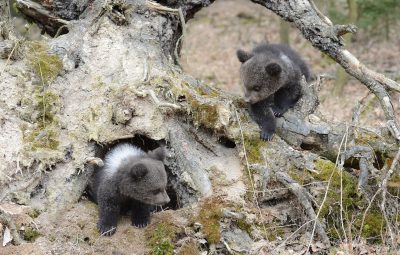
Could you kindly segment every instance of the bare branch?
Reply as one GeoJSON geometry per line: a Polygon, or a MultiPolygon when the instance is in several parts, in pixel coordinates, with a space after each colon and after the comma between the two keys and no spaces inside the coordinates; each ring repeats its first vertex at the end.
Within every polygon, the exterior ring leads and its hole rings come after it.
{"type": "Polygon", "coordinates": [[[33,1],[27,0],[17,0],[16,2],[18,8],[21,12],[39,22],[48,30],[55,34],[60,27],[64,25],[68,25],[69,21],[65,20],[53,15],[51,12],[46,9],[41,5],[33,1]]]}

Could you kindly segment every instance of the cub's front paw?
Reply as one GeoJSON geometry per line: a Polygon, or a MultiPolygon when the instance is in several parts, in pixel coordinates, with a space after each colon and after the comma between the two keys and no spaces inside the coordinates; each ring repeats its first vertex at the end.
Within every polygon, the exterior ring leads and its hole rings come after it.
{"type": "Polygon", "coordinates": [[[147,226],[150,222],[150,217],[144,216],[134,216],[136,217],[132,217],[132,225],[139,228],[143,228],[147,226]]]}
{"type": "Polygon", "coordinates": [[[97,227],[97,228],[102,236],[109,236],[113,235],[116,231],[116,226],[109,225],[107,224],[103,224],[100,222],[98,222],[97,227]]]}
{"type": "Polygon", "coordinates": [[[273,135],[274,133],[269,131],[263,130],[262,129],[260,136],[261,140],[266,141],[271,141],[273,137],[273,135]]]}

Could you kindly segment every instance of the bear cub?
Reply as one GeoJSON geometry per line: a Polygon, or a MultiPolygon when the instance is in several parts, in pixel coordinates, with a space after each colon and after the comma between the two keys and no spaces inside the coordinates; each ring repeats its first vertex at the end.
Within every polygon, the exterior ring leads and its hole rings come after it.
{"type": "Polygon", "coordinates": [[[115,233],[120,212],[131,210],[131,219],[132,225],[141,228],[149,224],[150,220],[150,214],[153,206],[166,204],[171,200],[166,192],[167,180],[167,176],[163,162],[165,155],[165,149],[161,147],[147,153],[136,147],[130,144],[119,144],[108,152],[105,157],[104,166],[96,171],[89,181],[88,190],[90,195],[99,207],[99,220],[97,226],[99,232],[103,235],[111,235],[115,233]]]}
{"type": "Polygon", "coordinates": [[[306,81],[310,81],[310,72],[306,64],[296,52],[286,45],[278,44],[260,44],[250,52],[239,49],[237,52],[237,57],[241,63],[240,74],[245,90],[245,101],[250,104],[250,114],[253,119],[261,127],[261,140],[271,140],[276,128],[276,122],[275,117],[281,117],[289,108],[293,107],[300,98],[302,94],[300,81],[302,76],[305,76],[306,81]]]}

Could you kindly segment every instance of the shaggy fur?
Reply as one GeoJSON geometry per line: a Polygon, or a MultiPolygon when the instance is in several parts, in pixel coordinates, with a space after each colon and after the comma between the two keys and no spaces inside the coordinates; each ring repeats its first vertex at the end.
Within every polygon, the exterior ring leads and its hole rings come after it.
{"type": "Polygon", "coordinates": [[[131,224],[137,227],[143,227],[149,224],[151,207],[155,205],[162,205],[171,201],[166,192],[167,180],[167,175],[163,164],[163,160],[165,156],[164,148],[159,148],[153,151],[146,153],[138,148],[130,144],[123,144],[115,147],[106,155],[104,167],[95,173],[89,182],[89,192],[99,207],[99,219],[97,227],[102,235],[111,235],[115,233],[118,219],[121,210],[131,210],[131,224]]]}
{"type": "Polygon", "coordinates": [[[300,80],[303,74],[308,82],[310,78],[310,73],[308,67],[298,54],[289,47],[285,45],[277,44],[262,44],[255,47],[250,53],[240,49],[237,52],[237,57],[242,64],[240,70],[241,78],[244,85],[245,93],[245,101],[250,104],[250,113],[253,119],[257,122],[261,129],[261,140],[271,140],[276,128],[276,122],[275,117],[280,117],[290,108],[294,106],[301,96],[301,89],[300,80]]]}

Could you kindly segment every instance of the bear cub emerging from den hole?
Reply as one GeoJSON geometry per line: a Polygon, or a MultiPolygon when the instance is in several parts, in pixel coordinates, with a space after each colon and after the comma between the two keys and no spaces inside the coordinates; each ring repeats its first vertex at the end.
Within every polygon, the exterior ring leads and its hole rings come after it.
{"type": "Polygon", "coordinates": [[[131,210],[131,224],[139,228],[144,227],[150,223],[150,213],[153,206],[166,204],[171,200],[166,192],[167,180],[167,176],[163,162],[165,155],[165,149],[161,147],[147,153],[136,147],[130,144],[120,144],[113,148],[106,154],[104,165],[102,168],[95,172],[89,182],[89,192],[92,197],[99,207],[99,220],[97,226],[102,235],[111,235],[115,233],[120,212],[131,210]]]}
{"type": "Polygon", "coordinates": [[[300,81],[303,74],[308,82],[310,79],[310,73],[307,66],[297,53],[292,50],[289,46],[278,44],[259,44],[250,53],[240,49],[237,52],[237,57],[242,64],[240,70],[241,79],[244,84],[245,92],[245,101],[250,104],[250,114],[253,119],[261,127],[261,140],[271,140],[276,128],[276,122],[275,117],[281,117],[287,110],[295,105],[302,95],[300,81]]]}

